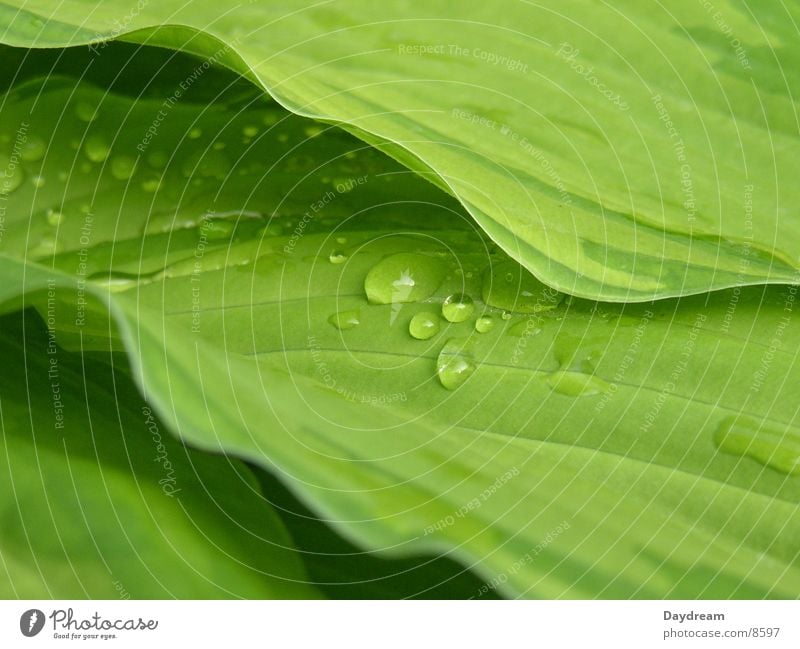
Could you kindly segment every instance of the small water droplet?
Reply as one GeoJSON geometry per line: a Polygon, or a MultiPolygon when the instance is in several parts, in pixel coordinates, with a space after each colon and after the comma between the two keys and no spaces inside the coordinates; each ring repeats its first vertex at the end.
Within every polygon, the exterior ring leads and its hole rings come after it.
{"type": "Polygon", "coordinates": [[[213,143],[212,148],[214,150],[221,150],[225,149],[226,145],[226,143],[222,141],[217,141],[213,143]]]}
{"type": "Polygon", "coordinates": [[[347,255],[341,251],[336,250],[330,253],[329,259],[331,263],[336,264],[340,264],[344,263],[347,259],[347,255]]]}
{"type": "Polygon", "coordinates": [[[45,141],[36,136],[30,136],[20,147],[20,158],[24,161],[32,162],[41,160],[45,153],[47,148],[45,141]]]}
{"type": "Polygon", "coordinates": [[[79,120],[86,122],[91,122],[95,120],[97,116],[97,107],[94,105],[87,102],[79,102],[76,106],[75,113],[79,120]]]}
{"type": "Polygon", "coordinates": [[[201,232],[207,237],[211,239],[217,239],[230,237],[233,233],[235,229],[235,223],[230,220],[209,218],[204,221],[200,227],[201,232]]]}
{"type": "Polygon", "coordinates": [[[490,315],[485,315],[478,318],[475,323],[475,330],[479,333],[486,333],[493,329],[495,324],[495,319],[490,315]]]}
{"type": "Polygon", "coordinates": [[[44,186],[46,181],[45,180],[44,176],[40,175],[36,175],[32,177],[32,183],[36,188],[40,188],[44,186]]]}
{"type": "Polygon", "coordinates": [[[562,301],[564,296],[541,282],[515,261],[508,260],[496,264],[492,264],[483,276],[482,293],[483,300],[486,304],[503,310],[521,313],[534,313],[553,309],[562,301]]]}
{"type": "Polygon", "coordinates": [[[129,180],[134,173],[136,168],[136,160],[128,156],[120,155],[111,159],[111,172],[113,177],[119,180],[129,180]]]}
{"type": "Polygon", "coordinates": [[[341,236],[336,238],[336,242],[339,244],[343,244],[342,245],[347,243],[347,238],[341,236]]]}
{"type": "Polygon", "coordinates": [[[305,135],[309,138],[313,138],[318,136],[322,133],[325,128],[318,124],[312,124],[305,127],[304,130],[305,135]]]}
{"type": "Polygon", "coordinates": [[[89,160],[93,162],[103,162],[108,157],[109,151],[109,147],[104,138],[98,135],[93,135],[88,137],[84,145],[84,153],[89,160]]]}
{"type": "Polygon", "coordinates": [[[476,368],[470,349],[469,339],[450,339],[445,344],[439,354],[437,361],[437,375],[442,386],[449,390],[454,390],[460,386],[472,375],[476,368]]]}
{"type": "Polygon", "coordinates": [[[432,257],[415,253],[399,253],[385,258],[376,264],[366,276],[364,287],[369,302],[373,304],[392,304],[416,302],[429,298],[440,285],[444,276],[444,267],[438,260],[432,257]]]}
{"type": "Polygon", "coordinates": [[[202,129],[198,127],[194,127],[189,131],[188,136],[189,139],[197,139],[201,137],[202,135],[202,129]]]}
{"type": "Polygon", "coordinates": [[[442,304],[442,314],[448,322],[457,323],[462,322],[470,318],[474,310],[473,300],[468,296],[464,294],[454,294],[447,297],[442,304]]]}
{"type": "Polygon", "coordinates": [[[143,181],[141,185],[142,190],[149,193],[152,193],[158,190],[160,186],[160,179],[154,178],[143,181]]]}
{"type": "Polygon", "coordinates": [[[353,328],[360,324],[360,314],[358,310],[346,310],[333,314],[328,318],[328,322],[339,330],[348,330],[353,328]]]}
{"type": "Polygon", "coordinates": [[[777,425],[771,422],[761,422],[745,416],[730,416],[722,420],[714,435],[714,441],[721,452],[749,457],[777,471],[794,476],[800,475],[800,434],[796,428],[777,425]]]}
{"type": "Polygon", "coordinates": [[[248,125],[243,128],[242,132],[245,138],[253,138],[258,135],[259,131],[258,127],[254,125],[248,125]]]}
{"type": "Polygon", "coordinates": [[[605,381],[595,376],[580,372],[563,370],[551,373],[547,378],[547,382],[553,390],[562,394],[569,396],[589,396],[607,392],[610,390],[610,385],[605,381]]]}
{"type": "Polygon", "coordinates": [[[231,169],[231,165],[226,155],[220,151],[209,150],[211,151],[202,151],[194,155],[188,157],[182,166],[182,173],[187,178],[193,178],[198,180],[201,178],[213,178],[219,180],[224,180],[229,174],[231,169]]]}
{"type": "Polygon", "coordinates": [[[437,314],[429,312],[421,312],[414,315],[409,324],[409,332],[411,336],[419,340],[426,340],[436,335],[440,329],[440,322],[437,314]]]}
{"type": "Polygon", "coordinates": [[[61,249],[61,245],[54,236],[45,236],[38,241],[33,247],[29,248],[28,253],[31,256],[37,258],[55,255],[61,249]]]}
{"type": "Polygon", "coordinates": [[[46,215],[46,220],[48,224],[55,227],[60,225],[63,221],[64,216],[62,212],[58,210],[52,209],[48,209],[46,215]]]}
{"type": "Polygon", "coordinates": [[[276,139],[280,142],[283,143],[288,142],[289,138],[288,134],[284,133],[282,133],[278,135],[276,139]]]}

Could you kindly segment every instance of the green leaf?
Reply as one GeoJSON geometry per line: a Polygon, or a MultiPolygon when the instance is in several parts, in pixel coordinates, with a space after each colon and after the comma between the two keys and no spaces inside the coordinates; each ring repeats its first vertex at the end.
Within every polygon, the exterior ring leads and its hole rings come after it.
{"type": "Polygon", "coordinates": [[[796,282],[800,233],[794,215],[798,198],[797,126],[798,50],[792,26],[799,18],[796,7],[772,3],[745,5],[737,0],[719,0],[712,10],[684,0],[659,8],[631,0],[610,6],[582,2],[506,3],[501,8],[439,0],[416,6],[350,0],[312,5],[294,1],[250,3],[232,8],[213,1],[138,3],[132,0],[52,6],[44,1],[4,1],[0,6],[4,43],[29,47],[53,47],[88,43],[102,60],[106,38],[120,38],[188,51],[232,67],[265,89],[292,111],[341,125],[454,194],[498,245],[542,280],[567,293],[596,299],[631,301],[688,294],[737,285],[796,282]]]}
{"type": "MultiPolygon", "coordinates": [[[[49,323],[48,282],[55,282],[53,327],[64,346],[125,347],[142,392],[172,430],[196,447],[238,455],[276,472],[307,505],[357,543],[394,556],[438,552],[459,560],[507,595],[535,597],[792,597],[798,590],[798,417],[791,393],[800,328],[794,315],[795,288],[752,288],[626,307],[566,298],[541,284],[483,238],[432,186],[368,152],[353,154],[354,141],[340,134],[320,134],[294,117],[243,146],[244,126],[257,123],[273,108],[248,108],[232,118],[215,109],[175,108],[163,140],[174,155],[165,172],[167,190],[144,202],[138,169],[128,182],[94,166],[87,175],[95,185],[92,238],[81,251],[81,209],[56,220],[41,212],[30,218],[30,232],[50,234],[57,251],[34,248],[38,263],[0,256],[0,304],[35,304],[49,323]],[[193,128],[213,134],[245,174],[218,177],[216,149],[181,140],[193,128]],[[302,131],[306,165],[288,165],[298,151],[288,143],[302,131]],[[188,159],[193,180],[177,181],[188,159]],[[331,190],[332,168],[345,175],[331,190]],[[412,319],[425,335],[410,335],[412,319]],[[420,319],[439,324],[433,335],[420,319]]],[[[139,135],[125,124],[140,124],[151,105],[109,95],[102,100],[103,132],[120,134],[107,153],[111,162],[139,135]]],[[[43,97],[40,110],[67,105],[64,87],[35,92],[32,84],[6,106],[35,117],[27,98],[43,97]]],[[[90,106],[98,91],[78,85],[68,95],[90,106]]],[[[8,197],[24,215],[28,189],[22,187],[8,197]]],[[[63,198],[72,206],[71,180],[63,198]]]]}
{"type": "Polygon", "coordinates": [[[306,585],[303,567],[280,520],[261,496],[250,471],[237,460],[210,456],[185,448],[172,437],[127,379],[107,366],[56,348],[52,332],[46,333],[34,314],[3,318],[0,345],[4,370],[0,378],[0,425],[4,437],[0,457],[4,469],[0,476],[0,597],[34,599],[47,598],[259,598],[316,597],[316,590],[306,585]]]}

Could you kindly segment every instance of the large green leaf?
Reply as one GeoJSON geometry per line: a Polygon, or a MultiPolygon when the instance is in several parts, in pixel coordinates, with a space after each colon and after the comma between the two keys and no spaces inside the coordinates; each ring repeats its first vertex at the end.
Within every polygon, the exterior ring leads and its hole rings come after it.
{"type": "MultiPolygon", "coordinates": [[[[15,258],[11,242],[0,260],[0,300],[10,308],[34,303],[48,319],[47,282],[55,282],[57,340],[66,346],[125,347],[145,397],[180,436],[198,447],[240,455],[276,472],[301,499],[350,538],[385,553],[441,552],[459,559],[508,595],[558,597],[794,597],[798,591],[798,414],[791,398],[800,326],[794,315],[794,288],[753,288],[625,307],[564,298],[543,286],[493,246],[431,186],[368,152],[355,152],[353,139],[312,129],[298,150],[287,144],[307,127],[297,118],[282,119],[270,107],[232,111],[176,107],[164,140],[174,154],[164,173],[165,189],[151,192],[146,165],[124,180],[114,175],[114,164],[140,135],[126,121],[139,124],[150,103],[108,95],[78,152],[50,145],[37,194],[27,183],[8,197],[23,224],[27,201],[43,201],[30,220],[30,240],[8,228],[29,261],[15,258]],[[91,130],[101,123],[103,134],[117,133],[106,159],[48,195],[50,167],[83,163],[91,130]],[[245,172],[228,175],[217,150],[181,136],[194,129],[226,142],[225,155],[245,172]],[[422,340],[409,334],[414,315],[432,313],[440,331],[422,340]],[[89,200],[93,236],[81,244],[81,200],[89,200]],[[244,128],[265,121],[282,125],[253,137],[244,128]],[[59,191],[66,207],[55,217],[47,205],[59,191]],[[474,309],[457,308],[456,294],[470,295],[474,309]],[[467,314],[461,322],[448,322],[439,313],[467,314]]],[[[30,83],[6,103],[10,115],[30,115],[50,143],[61,141],[61,128],[38,116],[80,101],[84,111],[98,104],[98,90],[51,81],[41,93],[30,83]]]]}
{"type": "Polygon", "coordinates": [[[102,364],[60,350],[32,313],[27,313],[28,326],[23,329],[21,317],[4,317],[0,337],[3,371],[0,381],[0,427],[2,431],[0,486],[0,597],[7,598],[258,598],[314,597],[317,591],[306,585],[302,565],[279,518],[265,502],[249,470],[238,461],[191,451],[176,441],[132,387],[129,380],[102,364]]]}
{"type": "Polygon", "coordinates": [[[233,7],[216,2],[109,0],[54,5],[46,0],[4,0],[0,5],[3,42],[29,47],[50,47],[91,43],[99,59],[105,55],[103,39],[117,37],[189,51],[225,63],[260,85],[292,111],[339,124],[451,191],[506,252],[547,283],[573,295],[617,301],[638,301],[738,285],[796,281],[800,232],[797,225],[798,74],[797,9],[794,4],[721,0],[712,7],[685,0],[662,5],[629,0],[613,4],[558,0],[484,5],[440,0],[418,4],[349,0],[311,4],[294,0],[253,2],[233,7]]]}

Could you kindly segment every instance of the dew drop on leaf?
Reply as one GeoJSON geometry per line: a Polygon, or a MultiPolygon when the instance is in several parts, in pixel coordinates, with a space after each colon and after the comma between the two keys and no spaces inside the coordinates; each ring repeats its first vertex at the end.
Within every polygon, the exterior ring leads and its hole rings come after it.
{"type": "Polygon", "coordinates": [[[437,314],[429,312],[421,312],[414,315],[409,324],[409,332],[411,336],[419,340],[425,340],[429,339],[438,333],[440,329],[440,322],[437,314]]]}
{"type": "Polygon", "coordinates": [[[491,315],[485,315],[478,318],[475,323],[475,330],[479,333],[486,333],[490,331],[494,328],[495,320],[491,315]]]}
{"type": "Polygon", "coordinates": [[[416,302],[429,298],[441,284],[445,274],[445,270],[441,262],[432,257],[415,253],[399,253],[385,258],[376,264],[367,274],[364,286],[368,301],[373,304],[392,304],[416,302]]]}
{"type": "Polygon", "coordinates": [[[442,314],[448,322],[457,323],[465,321],[471,316],[474,310],[473,300],[469,296],[462,294],[454,294],[447,297],[442,304],[442,314]]]}
{"type": "Polygon", "coordinates": [[[521,313],[534,313],[554,309],[563,299],[563,295],[543,284],[515,261],[504,261],[490,266],[483,276],[482,291],[483,300],[489,305],[503,310],[521,313]]]}
{"type": "Polygon", "coordinates": [[[24,161],[33,162],[41,160],[46,150],[47,146],[45,142],[37,136],[31,136],[20,146],[20,158],[24,161]]]}
{"type": "Polygon", "coordinates": [[[442,386],[449,390],[454,390],[460,386],[472,375],[476,368],[475,362],[469,349],[470,345],[468,339],[449,339],[440,352],[437,361],[437,375],[442,386]]]}
{"type": "Polygon", "coordinates": [[[333,314],[328,318],[328,322],[339,330],[348,330],[360,325],[360,314],[358,310],[346,310],[333,314]]]}
{"type": "Polygon", "coordinates": [[[188,138],[191,139],[197,139],[201,137],[202,135],[202,131],[199,127],[195,127],[190,130],[188,134],[188,138]]]}
{"type": "Polygon", "coordinates": [[[336,250],[330,253],[329,260],[331,263],[336,265],[344,263],[348,259],[347,255],[343,252],[338,250],[336,250]]]}
{"type": "Polygon", "coordinates": [[[252,138],[258,135],[259,131],[258,127],[253,125],[249,125],[244,127],[242,131],[243,135],[247,138],[252,138]]]}
{"type": "Polygon", "coordinates": [[[109,147],[105,139],[98,135],[95,135],[88,137],[84,145],[84,153],[89,160],[93,162],[102,162],[108,157],[109,151],[109,147]]]}
{"type": "Polygon", "coordinates": [[[60,225],[63,221],[64,217],[62,212],[58,210],[53,209],[49,209],[46,214],[46,220],[48,224],[54,227],[60,225]]]}
{"type": "Polygon", "coordinates": [[[111,172],[113,177],[119,180],[127,180],[134,174],[136,166],[136,162],[132,157],[121,155],[119,156],[115,156],[111,161],[111,172]]]}
{"type": "Polygon", "coordinates": [[[79,119],[84,122],[91,122],[95,120],[97,116],[97,107],[87,102],[79,102],[76,106],[75,113],[78,118],[79,119]]]}
{"type": "Polygon", "coordinates": [[[793,476],[800,476],[800,433],[795,429],[784,426],[779,426],[770,422],[759,422],[751,418],[740,416],[732,416],[724,418],[714,433],[714,441],[719,450],[725,453],[741,456],[749,457],[771,468],[793,476]]]}

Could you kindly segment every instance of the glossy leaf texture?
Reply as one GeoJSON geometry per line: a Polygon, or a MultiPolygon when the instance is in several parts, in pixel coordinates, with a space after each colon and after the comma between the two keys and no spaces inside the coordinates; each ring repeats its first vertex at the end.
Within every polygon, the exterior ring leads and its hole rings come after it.
{"type": "Polygon", "coordinates": [[[707,6],[688,0],[662,5],[629,1],[610,4],[578,1],[514,2],[486,5],[439,0],[423,3],[341,0],[334,3],[253,2],[233,7],[213,2],[142,2],[119,0],[54,6],[45,0],[4,1],[0,7],[4,43],[28,48],[89,44],[101,59],[106,38],[119,38],[191,52],[236,69],[296,113],[339,124],[456,196],[491,238],[541,280],[563,292],[587,298],[624,302],[693,294],[726,287],[771,283],[796,283],[800,240],[796,210],[798,202],[797,7],[784,3],[747,3],[725,0],[707,6]]]}
{"type": "Polygon", "coordinates": [[[459,560],[505,595],[532,597],[795,597],[798,587],[798,413],[791,397],[800,334],[793,287],[740,288],[682,299],[623,306],[570,298],[541,283],[489,240],[448,196],[352,139],[258,104],[237,112],[175,106],[168,129],[154,143],[170,152],[164,166],[146,161],[121,179],[113,164],[140,142],[142,115],[153,115],[151,100],[134,101],[82,85],[66,90],[54,80],[14,90],[4,109],[12,116],[28,115],[57,157],[38,159],[45,184],[23,183],[7,199],[24,224],[35,202],[28,238],[4,239],[0,299],[9,309],[32,304],[49,320],[48,282],[55,282],[53,331],[66,348],[126,350],[142,393],[171,429],[197,448],[240,456],[274,471],[310,507],[358,544],[395,556],[433,551],[459,560]],[[91,116],[83,140],[57,147],[63,131],[41,117],[55,106],[73,120],[73,101],[91,116]],[[51,170],[89,161],[85,179],[47,193],[51,170]],[[86,146],[97,125],[116,136],[94,162],[86,146]],[[152,174],[167,180],[155,190],[147,181],[152,174]],[[66,206],[53,218],[54,198],[66,206]]]}

